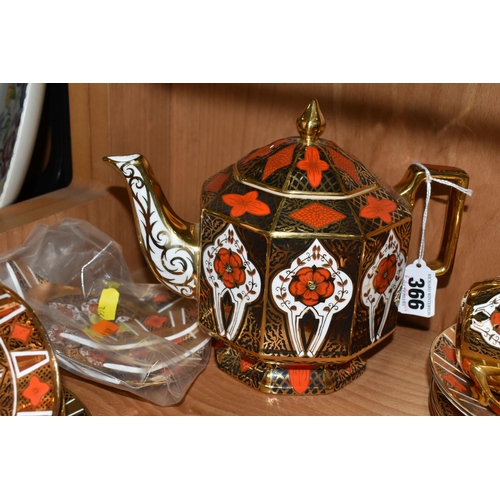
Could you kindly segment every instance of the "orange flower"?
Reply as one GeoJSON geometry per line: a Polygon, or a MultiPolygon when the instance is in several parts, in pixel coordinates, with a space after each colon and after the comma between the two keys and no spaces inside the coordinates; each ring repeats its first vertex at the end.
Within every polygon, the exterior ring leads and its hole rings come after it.
{"type": "Polygon", "coordinates": [[[244,195],[236,194],[227,194],[222,196],[224,203],[232,207],[230,214],[231,217],[239,217],[247,213],[258,216],[262,216],[269,215],[271,211],[267,204],[257,199],[258,195],[258,191],[250,191],[244,195]]]}
{"type": "Polygon", "coordinates": [[[333,294],[335,289],[332,276],[328,270],[323,268],[316,268],[316,266],[310,267],[303,267],[294,275],[290,284],[289,289],[290,293],[299,301],[308,306],[314,306],[320,302],[323,302],[333,294]]]}
{"type": "Polygon", "coordinates": [[[306,149],[305,158],[297,163],[297,167],[302,170],[305,170],[307,173],[308,180],[312,187],[316,188],[320,185],[322,178],[322,172],[329,168],[328,163],[320,159],[319,152],[315,147],[311,146],[306,149]]]}
{"type": "Polygon", "coordinates": [[[37,407],[40,403],[44,395],[49,391],[50,387],[47,383],[43,382],[34,374],[32,378],[31,378],[28,386],[22,394],[25,397],[30,400],[33,407],[37,407]]]}
{"type": "Polygon", "coordinates": [[[241,257],[230,249],[221,248],[218,253],[214,261],[214,266],[219,278],[227,288],[233,288],[241,286],[245,282],[246,276],[245,269],[241,257]]]}
{"type": "Polygon", "coordinates": [[[370,219],[380,218],[388,224],[392,222],[392,217],[390,214],[395,211],[397,207],[396,203],[392,200],[386,199],[379,200],[371,196],[367,196],[367,205],[362,208],[359,215],[362,217],[370,219]]]}
{"type": "Polygon", "coordinates": [[[395,275],[396,271],[396,255],[393,254],[381,260],[378,267],[377,272],[373,280],[373,286],[376,292],[382,295],[389,286],[395,275]]]}
{"type": "Polygon", "coordinates": [[[490,321],[494,330],[497,331],[499,330],[500,322],[500,312],[496,310],[492,313],[490,319],[490,321]]]}

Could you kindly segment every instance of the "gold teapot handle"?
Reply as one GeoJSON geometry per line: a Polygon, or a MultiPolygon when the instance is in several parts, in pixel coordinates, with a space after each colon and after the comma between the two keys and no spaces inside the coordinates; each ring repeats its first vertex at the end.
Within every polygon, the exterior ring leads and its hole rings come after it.
{"type": "MultiPolygon", "coordinates": [[[[447,210],[446,219],[446,223],[441,248],[437,258],[427,263],[428,266],[435,271],[437,277],[444,275],[450,271],[452,267],[456,251],[466,194],[458,189],[451,189],[450,197],[447,210]]],[[[394,188],[410,205],[411,209],[414,209],[416,194],[418,189],[422,182],[426,180],[426,172],[417,164],[411,164],[404,177],[394,188]]],[[[462,188],[467,189],[469,182],[469,175],[463,170],[458,168],[452,167],[424,164],[433,178],[451,182],[462,188]]]]}

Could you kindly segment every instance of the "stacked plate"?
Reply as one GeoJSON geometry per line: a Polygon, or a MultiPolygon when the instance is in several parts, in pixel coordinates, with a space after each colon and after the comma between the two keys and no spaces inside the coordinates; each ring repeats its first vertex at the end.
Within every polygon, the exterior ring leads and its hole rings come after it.
{"type": "Polygon", "coordinates": [[[456,358],[455,349],[456,332],[455,326],[451,326],[436,337],[431,346],[430,355],[430,361],[433,378],[431,386],[429,406],[432,415],[439,416],[497,416],[494,412],[488,408],[480,405],[474,395],[474,383],[462,370],[456,358]]]}
{"type": "Polygon", "coordinates": [[[89,415],[88,411],[76,396],[61,386],[58,365],[47,334],[39,319],[26,302],[5,286],[0,285],[0,416],[40,416],[89,415]]]}

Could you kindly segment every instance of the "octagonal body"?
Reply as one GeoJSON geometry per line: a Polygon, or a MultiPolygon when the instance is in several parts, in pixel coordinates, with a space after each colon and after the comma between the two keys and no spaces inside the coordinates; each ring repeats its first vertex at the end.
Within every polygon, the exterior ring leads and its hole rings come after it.
{"type": "Polygon", "coordinates": [[[411,212],[408,204],[391,189],[385,186],[356,159],[332,142],[320,139],[309,145],[296,136],[277,141],[253,152],[207,181],[203,187],[201,225],[201,264],[199,286],[199,324],[214,337],[247,357],[269,363],[327,364],[347,362],[372,346],[394,330],[396,324],[398,293],[406,261],[411,233],[411,212]]]}

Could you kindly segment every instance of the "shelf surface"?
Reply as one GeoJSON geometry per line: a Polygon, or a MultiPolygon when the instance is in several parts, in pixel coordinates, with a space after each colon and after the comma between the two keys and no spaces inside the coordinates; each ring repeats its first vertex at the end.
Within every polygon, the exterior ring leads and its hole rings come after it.
{"type": "Polygon", "coordinates": [[[404,326],[397,328],[395,333],[367,354],[364,359],[368,362],[366,372],[359,378],[339,391],[328,395],[306,396],[282,396],[268,395],[248,387],[230,377],[218,369],[213,356],[213,352],[206,368],[193,383],[183,400],[177,405],[162,407],[141,399],[130,393],[86,380],[62,370],[63,385],[78,396],[93,416],[162,416],[366,416],[429,416],[429,394],[431,379],[431,371],[429,361],[429,349],[438,332],[422,331],[404,326]]]}

